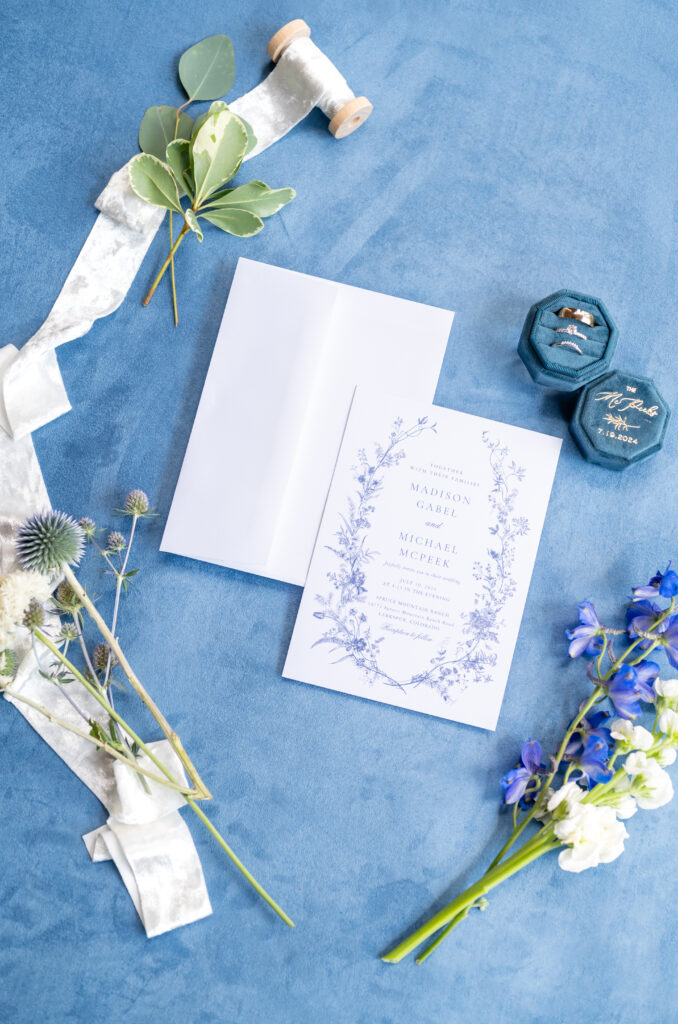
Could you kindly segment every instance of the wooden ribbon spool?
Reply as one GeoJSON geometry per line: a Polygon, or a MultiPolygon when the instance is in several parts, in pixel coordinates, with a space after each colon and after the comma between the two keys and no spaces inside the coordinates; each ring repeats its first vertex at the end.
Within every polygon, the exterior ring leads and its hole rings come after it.
{"type": "Polygon", "coordinates": [[[314,62],[315,68],[327,76],[328,91],[322,95],[317,105],[330,117],[329,130],[335,138],[340,139],[350,135],[367,120],[373,109],[372,103],[364,96],[356,97],[337,68],[310,39],[311,29],[303,19],[296,19],[283,26],[272,36],[267,46],[267,54],[276,65],[287,51],[291,56],[295,49],[292,45],[298,41],[309,40],[296,48],[300,57],[307,56],[314,62]]]}

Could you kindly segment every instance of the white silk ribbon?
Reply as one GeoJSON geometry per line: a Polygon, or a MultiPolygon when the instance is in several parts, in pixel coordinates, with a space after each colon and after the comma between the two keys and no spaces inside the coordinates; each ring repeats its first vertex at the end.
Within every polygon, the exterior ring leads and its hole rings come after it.
{"type": "MultiPolygon", "coordinates": [[[[19,352],[8,346],[0,350],[0,423],[12,437],[19,439],[68,411],[70,406],[55,354],[56,347],[85,335],[96,320],[114,312],[123,301],[162,222],[165,211],[141,201],[131,190],[127,164],[114,174],[94,204],[100,213],[46,320],[19,352]]],[[[244,160],[253,158],[283,137],[317,105],[330,117],[354,96],[342,75],[310,38],[293,39],[268,77],[252,90],[230,104],[230,109],[252,124],[258,142],[244,160]]]]}

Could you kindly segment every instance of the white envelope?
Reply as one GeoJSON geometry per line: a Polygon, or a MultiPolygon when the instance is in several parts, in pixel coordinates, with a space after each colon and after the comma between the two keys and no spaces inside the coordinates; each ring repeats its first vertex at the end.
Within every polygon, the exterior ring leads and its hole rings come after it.
{"type": "Polygon", "coordinates": [[[240,258],[232,284],[160,549],[303,586],[305,579],[356,384],[369,385],[419,401],[432,402],[454,314],[448,311],[240,258]]]}

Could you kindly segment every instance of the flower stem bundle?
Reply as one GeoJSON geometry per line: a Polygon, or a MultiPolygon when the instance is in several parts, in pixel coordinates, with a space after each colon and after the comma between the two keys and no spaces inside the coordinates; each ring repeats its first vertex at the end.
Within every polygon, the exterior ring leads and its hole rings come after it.
{"type": "Polygon", "coordinates": [[[519,763],[502,777],[503,803],[512,808],[513,828],[506,841],[480,879],[382,956],[383,961],[395,964],[422,946],[415,962],[422,963],[474,909],[486,910],[488,892],[542,856],[559,849],[559,867],[575,873],[616,859],[623,851],[627,833],[624,822],[640,809],[654,809],[667,803],[673,797],[673,786],[666,767],[675,761],[678,744],[678,679],[660,679],[660,666],[649,657],[664,652],[672,668],[678,668],[678,575],[669,565],[664,572],[657,572],[647,585],[635,588],[623,630],[602,625],[590,600],[579,605],[579,624],[568,632],[570,658],[589,657],[587,676],[593,687],[590,695],[580,705],[548,767],[542,761],[542,745],[530,738],[523,746],[519,763]],[[645,714],[649,728],[636,721],[645,714]],[[537,829],[526,839],[526,829],[536,825],[537,829]]]}
{"type": "Polygon", "coordinates": [[[78,523],[64,513],[51,511],[33,516],[19,528],[15,547],[21,570],[0,578],[0,689],[16,701],[31,707],[55,724],[80,737],[132,771],[143,789],[149,792],[149,780],[181,794],[186,803],[257,892],[287,925],[294,926],[290,918],[250,873],[197,803],[212,797],[176,733],[133,670],[119,642],[116,632],[121,594],[126,591],[137,571],[128,569],[128,560],[138,522],[152,515],[145,492],[131,491],[119,513],[131,520],[128,538],[118,531],[110,532],[104,546],[98,542],[96,525],[87,517],[78,523]],[[38,657],[41,650],[49,655],[49,667],[40,674],[59,689],[83,723],[79,727],[23,693],[13,685],[17,668],[13,645],[22,628],[30,632],[38,666],[46,661],[38,657]],[[133,690],[158,724],[186,774],[180,777],[154,752],[116,708],[113,693],[114,685],[133,690]],[[104,572],[115,579],[114,607],[110,627],[72,569],[81,561],[85,539],[104,561],[104,572]],[[85,615],[94,623],[102,639],[90,653],[84,635],[85,615]],[[80,687],[96,702],[103,714],[94,717],[81,707],[80,687]],[[64,578],[51,598],[52,580],[60,575],[64,578]],[[119,671],[125,681],[116,678],[119,671]]]}

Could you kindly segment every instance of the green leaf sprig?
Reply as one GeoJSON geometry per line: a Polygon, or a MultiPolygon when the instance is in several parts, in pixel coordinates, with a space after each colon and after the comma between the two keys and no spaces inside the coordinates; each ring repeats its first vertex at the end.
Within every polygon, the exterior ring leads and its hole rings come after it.
{"type": "Polygon", "coordinates": [[[225,187],[237,173],[245,156],[256,144],[256,138],[250,125],[232,112],[221,98],[230,90],[236,77],[232,43],[226,36],[216,35],[204,39],[187,50],[179,60],[179,77],[189,99],[180,107],[154,106],[145,111],[139,130],[139,144],[142,152],[130,162],[130,184],[137,196],[148,203],[168,209],[170,213],[170,250],[142,304],[147,305],[166,271],[171,267],[174,322],[178,325],[174,256],[185,236],[192,232],[201,243],[204,235],[199,220],[204,219],[226,233],[240,237],[250,237],[263,229],[263,220],[277,212],[295,197],[295,191],[288,187],[273,189],[257,179],[230,189],[225,187]],[[212,100],[210,108],[194,121],[184,110],[191,102],[212,100]],[[182,217],[183,225],[176,241],[173,236],[173,213],[182,217]],[[181,205],[186,196],[187,206],[181,205]]]}

